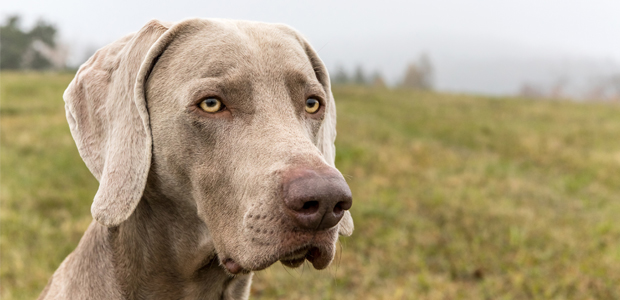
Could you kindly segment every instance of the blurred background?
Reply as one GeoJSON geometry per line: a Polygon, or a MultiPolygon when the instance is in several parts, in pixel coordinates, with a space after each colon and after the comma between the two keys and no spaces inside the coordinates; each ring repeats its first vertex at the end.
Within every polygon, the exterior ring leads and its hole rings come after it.
{"type": "Polygon", "coordinates": [[[3,69],[26,68],[76,68],[101,47],[130,32],[136,31],[149,20],[154,18],[166,21],[177,21],[191,17],[210,17],[243,19],[290,24],[307,36],[338,80],[391,86],[418,85],[444,91],[500,95],[516,95],[597,100],[618,98],[620,66],[619,4],[612,0],[576,1],[497,1],[487,0],[465,1],[295,1],[202,1],[182,0],[173,2],[151,0],[147,6],[139,1],[112,0],[95,2],[73,1],[24,1],[9,1],[2,5],[3,31],[3,69]]]}
{"type": "Polygon", "coordinates": [[[1,237],[0,296],[4,299],[31,299],[38,295],[55,269],[74,248],[91,219],[89,207],[98,186],[79,157],[65,121],[62,94],[78,67],[101,47],[141,27],[150,20],[177,21],[190,17],[242,19],[289,24],[307,37],[329,68],[338,109],[337,165],[350,183],[355,200],[352,212],[357,226],[353,237],[343,238],[337,259],[327,271],[317,272],[306,266],[291,271],[278,264],[255,275],[252,299],[620,299],[620,171],[620,2],[611,0],[569,1],[538,0],[504,1],[241,1],[80,1],[74,0],[40,1],[4,1],[0,8],[0,87],[1,237]]]}

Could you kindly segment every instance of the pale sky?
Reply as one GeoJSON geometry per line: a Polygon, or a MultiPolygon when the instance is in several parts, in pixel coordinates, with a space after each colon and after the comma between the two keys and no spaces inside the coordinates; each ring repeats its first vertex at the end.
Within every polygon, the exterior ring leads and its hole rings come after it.
{"type": "MultiPolygon", "coordinates": [[[[454,0],[416,1],[324,1],[197,1],[193,0],[153,1],[112,0],[102,1],[57,0],[49,1],[21,0],[5,1],[1,5],[1,16],[18,13],[24,18],[24,23],[27,27],[38,18],[43,18],[58,26],[62,39],[84,52],[87,46],[100,47],[130,32],[136,31],[150,19],[176,21],[192,17],[245,19],[289,24],[306,35],[329,67],[339,64],[349,68],[361,63],[368,71],[379,70],[391,81],[397,80],[399,70],[422,52],[428,52],[436,66],[437,85],[449,90],[477,90],[490,86],[494,76],[488,74],[477,87],[459,86],[467,78],[453,77],[460,72],[471,73],[478,63],[492,67],[494,61],[519,65],[518,60],[558,60],[556,70],[544,71],[548,73],[567,73],[574,61],[588,61],[615,70],[620,60],[620,0],[561,1],[543,0],[487,0],[465,1],[454,0]],[[463,67],[469,64],[472,71],[463,67]]],[[[507,92],[515,86],[511,83],[492,92],[507,92]]],[[[78,50],[74,50],[73,57],[79,57],[78,50]]]]}

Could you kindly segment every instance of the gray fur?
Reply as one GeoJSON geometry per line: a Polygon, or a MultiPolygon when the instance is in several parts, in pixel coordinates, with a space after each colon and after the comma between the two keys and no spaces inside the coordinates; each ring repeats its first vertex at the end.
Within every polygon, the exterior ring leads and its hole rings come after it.
{"type": "Polygon", "coordinates": [[[295,259],[300,249],[317,248],[321,255],[312,261],[315,268],[322,269],[332,262],[338,235],[351,235],[354,224],[348,211],[337,226],[317,232],[297,230],[282,211],[280,188],[281,174],[287,169],[300,167],[314,169],[334,168],[336,112],[326,68],[306,40],[294,30],[284,25],[240,21],[191,19],[174,24],[151,21],[140,30],[101,49],[82,66],[64,94],[68,122],[82,158],[100,184],[92,206],[93,221],[73,253],[69,255],[54,274],[39,299],[247,299],[253,271],[263,269],[279,260],[295,259]],[[207,114],[196,106],[202,97],[221,95],[229,111],[214,115],[207,114]],[[323,111],[312,116],[304,113],[304,101],[310,94],[323,99],[323,111]],[[225,266],[232,260],[241,272],[225,266]]]}

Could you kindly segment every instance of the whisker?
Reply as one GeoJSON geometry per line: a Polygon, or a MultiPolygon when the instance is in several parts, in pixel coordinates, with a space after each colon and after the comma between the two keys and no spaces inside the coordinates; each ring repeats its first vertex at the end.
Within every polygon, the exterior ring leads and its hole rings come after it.
{"type": "Polygon", "coordinates": [[[280,264],[280,265],[288,274],[290,276],[294,278],[296,277],[292,275],[288,270],[288,268],[281,263],[280,264]]]}
{"type": "Polygon", "coordinates": [[[327,41],[317,52],[316,50],[317,54],[320,53],[320,52],[324,47],[330,43],[330,41],[327,41]]]}

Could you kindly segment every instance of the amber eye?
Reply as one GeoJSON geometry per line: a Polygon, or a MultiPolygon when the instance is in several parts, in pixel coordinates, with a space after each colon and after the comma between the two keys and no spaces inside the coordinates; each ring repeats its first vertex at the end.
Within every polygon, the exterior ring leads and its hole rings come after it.
{"type": "Polygon", "coordinates": [[[319,109],[320,108],[320,104],[319,101],[313,98],[308,98],[306,101],[306,105],[305,109],[308,113],[312,114],[316,113],[319,109]]]}
{"type": "Polygon", "coordinates": [[[200,108],[206,112],[210,113],[214,113],[219,111],[221,110],[223,106],[220,100],[210,97],[212,98],[207,98],[203,100],[200,104],[200,108]]]}

